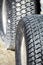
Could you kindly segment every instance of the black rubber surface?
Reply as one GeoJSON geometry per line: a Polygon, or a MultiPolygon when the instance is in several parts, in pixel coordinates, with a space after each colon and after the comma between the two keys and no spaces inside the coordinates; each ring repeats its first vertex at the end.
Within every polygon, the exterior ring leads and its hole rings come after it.
{"type": "Polygon", "coordinates": [[[29,15],[29,14],[39,14],[40,7],[39,6],[37,6],[38,4],[37,2],[40,2],[35,0],[30,0],[30,1],[29,0],[6,0],[7,16],[8,17],[7,26],[6,30],[7,30],[7,34],[6,34],[6,37],[8,40],[10,40],[10,43],[14,43],[15,42],[16,28],[19,21],[22,17],[29,15]],[[10,23],[9,23],[9,20],[10,20],[10,23]],[[39,8],[39,9],[38,8],[39,8]],[[38,9],[38,10],[37,9],[38,9]]]}
{"type": "Polygon", "coordinates": [[[41,10],[41,5],[40,1],[42,0],[35,0],[35,7],[38,14],[40,14],[41,10]],[[36,5],[37,5],[37,6],[36,7],[36,5]]]}
{"type": "Polygon", "coordinates": [[[3,0],[0,0],[0,32],[3,32],[2,21],[2,8],[3,0]]]}
{"type": "MultiPolygon", "coordinates": [[[[26,44],[26,48],[27,54],[26,52],[27,56],[27,65],[43,65],[43,15],[31,15],[26,17],[23,18],[23,20],[22,18],[18,24],[17,30],[16,33],[16,38],[15,45],[15,49],[16,55],[15,53],[16,57],[16,65],[22,65],[21,60],[22,62],[21,57],[21,52],[20,54],[21,50],[21,44],[22,46],[21,42],[24,34],[26,44]]],[[[24,49],[24,51],[25,51],[25,50],[24,49]]]]}

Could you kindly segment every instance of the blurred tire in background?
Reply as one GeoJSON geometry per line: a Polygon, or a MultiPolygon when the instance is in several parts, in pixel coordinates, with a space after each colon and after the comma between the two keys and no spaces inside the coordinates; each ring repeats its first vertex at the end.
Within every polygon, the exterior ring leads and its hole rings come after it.
{"type": "Polygon", "coordinates": [[[3,4],[1,5],[3,5],[2,10],[2,18],[3,22],[2,20],[3,24],[3,32],[4,34],[2,36],[3,41],[6,43],[6,48],[13,49],[14,51],[15,46],[15,42],[16,30],[19,20],[25,16],[32,14],[40,14],[40,0],[39,1],[37,0],[3,0],[3,4]],[[38,4],[39,4],[39,5],[38,6],[38,4]],[[4,15],[4,13],[5,13],[5,14],[4,15]],[[5,17],[5,18],[4,19],[4,17],[5,17]]]}

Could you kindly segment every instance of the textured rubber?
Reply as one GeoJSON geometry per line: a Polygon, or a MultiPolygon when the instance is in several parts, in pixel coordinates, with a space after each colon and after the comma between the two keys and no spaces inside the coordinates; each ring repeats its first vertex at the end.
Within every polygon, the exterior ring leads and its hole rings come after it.
{"type": "Polygon", "coordinates": [[[7,0],[5,2],[6,4],[7,11],[6,12],[7,12],[7,26],[6,26],[6,35],[5,34],[3,39],[5,42],[10,44],[10,47],[13,47],[15,43],[16,28],[19,21],[23,17],[31,14],[39,14],[40,6],[37,6],[39,1],[36,1],[36,0],[33,1],[33,0],[7,0]],[[39,8],[39,9],[38,8],[39,8]],[[38,10],[37,10],[38,9],[38,10]],[[5,40],[6,39],[6,40],[5,40]]]}
{"type": "MultiPolygon", "coordinates": [[[[28,16],[29,14],[39,14],[39,12],[38,12],[40,8],[39,8],[39,6],[37,6],[37,1],[36,0],[33,1],[33,0],[3,0],[3,3],[5,1],[5,5],[6,5],[6,13],[8,14],[6,16],[7,17],[7,20],[6,21],[8,22],[5,25],[7,24],[7,26],[6,26],[6,34],[4,34],[2,35],[2,38],[5,43],[8,44],[8,46],[10,46],[11,48],[15,48],[15,35],[16,35],[16,27],[17,27],[17,25],[20,19],[25,16],[28,16]],[[39,9],[38,8],[39,8],[39,9]],[[38,10],[37,9],[38,9],[38,10]]],[[[1,7],[2,8],[2,7],[1,7]]],[[[3,14],[2,14],[3,15],[3,14]]],[[[3,26],[4,26],[4,25],[3,26]]]]}
{"type": "MultiPolygon", "coordinates": [[[[16,33],[15,48],[16,56],[16,65],[22,65],[21,60],[22,62],[21,57],[21,52],[20,54],[21,50],[20,51],[21,48],[21,44],[22,46],[21,41],[24,34],[26,45],[26,50],[27,54],[26,52],[27,56],[27,65],[43,65],[43,15],[31,15],[23,18],[22,18],[18,24],[17,30],[16,33]]],[[[24,49],[24,51],[25,51],[25,50],[24,49]]],[[[23,63],[23,65],[24,65],[24,64],[23,63]]]]}

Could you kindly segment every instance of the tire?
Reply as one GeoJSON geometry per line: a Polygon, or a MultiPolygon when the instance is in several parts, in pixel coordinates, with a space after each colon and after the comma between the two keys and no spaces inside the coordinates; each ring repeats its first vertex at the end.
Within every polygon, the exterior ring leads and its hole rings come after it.
{"type": "Polygon", "coordinates": [[[36,11],[37,13],[35,14],[41,14],[41,2],[40,1],[42,0],[35,0],[35,5],[36,11]],[[37,6],[36,7],[36,5],[37,5],[37,6]]]}
{"type": "MultiPolygon", "coordinates": [[[[16,57],[16,65],[43,65],[43,15],[30,15],[30,16],[25,17],[20,20],[20,22],[18,23],[18,26],[17,26],[17,31],[16,31],[16,40],[15,40],[15,54],[16,56],[15,57],[16,57]],[[23,36],[25,38],[25,48],[26,48],[26,52],[25,53],[23,52],[24,55],[24,58],[23,59],[21,59],[23,57],[21,52],[22,43],[21,42],[22,42],[23,36]],[[22,61],[25,61],[25,63],[23,62],[22,64],[22,61]],[[26,57],[26,60],[24,59],[26,57]],[[25,55],[25,53],[27,54],[25,55]],[[23,63],[24,63],[24,64],[23,63]],[[26,64],[25,64],[26,63],[26,64]]],[[[22,48],[23,51],[23,48],[22,48]]],[[[24,49],[25,52],[25,49],[24,49]]],[[[23,43],[24,44],[24,43],[23,43]]]]}
{"type": "Polygon", "coordinates": [[[2,8],[3,0],[0,0],[0,36],[2,31],[3,33],[2,21],[2,8]]]}
{"type": "MultiPolygon", "coordinates": [[[[24,0],[21,1],[21,0],[16,0],[14,1],[14,0],[7,0],[5,2],[6,3],[6,13],[8,14],[4,16],[7,16],[7,19],[6,20],[7,20],[6,27],[5,27],[6,29],[5,30],[6,30],[6,35],[4,31],[4,36],[3,37],[4,42],[8,44],[9,43],[8,47],[9,47],[9,49],[14,49],[15,48],[15,35],[16,35],[16,27],[17,27],[17,25],[20,19],[23,17],[29,15],[29,14],[39,14],[40,13],[39,10],[40,10],[40,6],[37,6],[38,4],[37,4],[37,0],[34,1],[33,0],[30,0],[30,1],[26,0],[26,2],[24,0]],[[23,6],[25,6],[23,7],[23,6]],[[39,8],[39,9],[38,8],[39,8]],[[38,10],[37,9],[38,9],[38,10]],[[9,46],[10,46],[10,47],[9,46]]],[[[38,2],[40,2],[38,1],[38,2]]],[[[4,25],[3,26],[4,26],[4,25]]],[[[4,27],[3,28],[4,28],[4,27]]]]}

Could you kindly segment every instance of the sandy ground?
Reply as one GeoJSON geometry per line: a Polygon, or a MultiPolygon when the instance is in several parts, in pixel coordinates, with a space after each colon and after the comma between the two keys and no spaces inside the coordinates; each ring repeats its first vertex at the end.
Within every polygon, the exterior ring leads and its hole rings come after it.
{"type": "MultiPolygon", "coordinates": [[[[0,65],[16,65],[15,58],[15,52],[9,50],[8,51],[4,45],[3,41],[0,39],[0,65]]],[[[26,65],[26,50],[25,43],[25,39],[23,37],[21,48],[21,55],[22,65],[26,65]]]]}
{"type": "Polygon", "coordinates": [[[0,65],[15,65],[15,52],[9,50],[5,50],[7,49],[5,48],[2,41],[1,40],[0,38],[0,65]]]}

